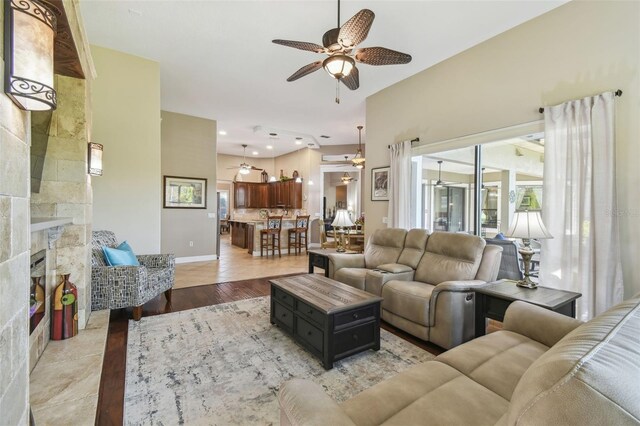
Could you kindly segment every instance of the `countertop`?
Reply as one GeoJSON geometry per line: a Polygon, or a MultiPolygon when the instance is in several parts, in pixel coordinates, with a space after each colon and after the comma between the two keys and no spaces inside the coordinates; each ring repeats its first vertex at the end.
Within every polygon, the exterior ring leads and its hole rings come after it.
{"type": "MultiPolygon", "coordinates": [[[[230,219],[227,221],[231,222],[246,223],[262,223],[266,222],[267,219],[230,219]]],[[[293,218],[282,218],[283,222],[290,221],[294,221],[297,219],[293,218]]]]}

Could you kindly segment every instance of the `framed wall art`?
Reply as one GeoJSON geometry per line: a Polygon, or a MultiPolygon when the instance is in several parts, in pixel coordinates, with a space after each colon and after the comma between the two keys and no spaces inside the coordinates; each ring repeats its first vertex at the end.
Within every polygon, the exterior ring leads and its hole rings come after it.
{"type": "Polygon", "coordinates": [[[371,171],[371,201],[389,201],[389,175],[390,167],[383,167],[381,168],[373,168],[371,171]]]}
{"type": "Polygon", "coordinates": [[[206,209],[207,178],[180,177],[172,176],[164,176],[164,197],[163,208],[179,208],[206,209]]]}

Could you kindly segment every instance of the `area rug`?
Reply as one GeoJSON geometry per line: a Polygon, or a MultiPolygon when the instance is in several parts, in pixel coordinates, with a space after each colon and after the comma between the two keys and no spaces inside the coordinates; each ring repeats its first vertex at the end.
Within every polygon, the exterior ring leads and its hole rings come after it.
{"type": "Polygon", "coordinates": [[[333,370],[325,371],[318,359],[312,356],[269,321],[269,296],[144,318],[139,321],[130,321],[128,335],[124,420],[126,425],[163,425],[186,424],[190,425],[279,424],[279,412],[277,395],[280,384],[292,378],[306,378],[320,384],[330,396],[339,401],[343,401],[365,389],[415,364],[432,359],[433,355],[388,332],[381,330],[381,348],[378,352],[369,350],[335,363],[333,370]]]}

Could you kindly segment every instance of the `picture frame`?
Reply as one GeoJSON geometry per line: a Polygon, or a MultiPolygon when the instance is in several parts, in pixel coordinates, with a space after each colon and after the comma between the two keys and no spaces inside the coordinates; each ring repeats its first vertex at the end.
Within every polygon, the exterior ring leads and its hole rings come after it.
{"type": "Polygon", "coordinates": [[[386,167],[376,168],[371,169],[371,201],[389,201],[389,179],[390,167],[386,167]]]}
{"type": "Polygon", "coordinates": [[[163,208],[196,209],[206,209],[207,205],[207,178],[201,178],[189,177],[169,176],[165,175],[163,183],[163,208]]]}

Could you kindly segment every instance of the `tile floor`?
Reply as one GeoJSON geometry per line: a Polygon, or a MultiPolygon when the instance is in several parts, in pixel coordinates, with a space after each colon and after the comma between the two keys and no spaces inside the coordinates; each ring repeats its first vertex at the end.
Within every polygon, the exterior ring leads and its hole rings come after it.
{"type": "MultiPolygon", "coordinates": [[[[30,398],[32,410],[36,424],[49,426],[73,424],[78,425],[94,425],[105,345],[109,321],[109,310],[92,312],[86,328],[73,338],[61,341],[50,341],[30,377],[30,398]]],[[[221,259],[213,261],[182,264],[176,265],[176,278],[174,288],[179,288],[293,273],[305,273],[308,269],[308,259],[306,254],[277,257],[255,257],[248,254],[246,250],[235,247],[230,244],[229,234],[221,236],[221,259]]]]}
{"type": "Polygon", "coordinates": [[[180,288],[224,282],[295,273],[304,273],[308,271],[308,258],[305,252],[298,255],[287,255],[285,249],[281,257],[274,256],[263,257],[250,255],[246,250],[231,245],[229,234],[221,235],[221,251],[219,260],[181,264],[176,265],[176,275],[174,288],[180,288]]]}

